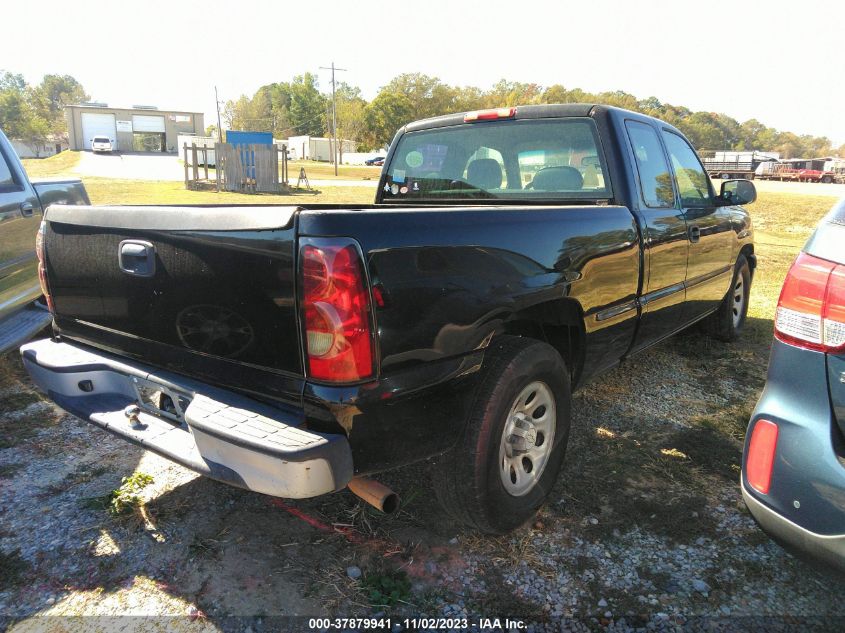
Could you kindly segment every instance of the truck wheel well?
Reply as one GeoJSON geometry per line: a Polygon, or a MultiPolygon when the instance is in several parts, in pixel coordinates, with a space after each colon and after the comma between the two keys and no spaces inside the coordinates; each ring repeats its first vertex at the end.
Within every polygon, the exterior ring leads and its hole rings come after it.
{"type": "Polygon", "coordinates": [[[564,360],[574,383],[579,375],[583,362],[583,354],[585,337],[582,312],[579,304],[573,300],[563,299],[537,305],[515,313],[504,324],[504,330],[500,333],[535,339],[547,343],[556,349],[564,360]]]}
{"type": "Polygon", "coordinates": [[[753,279],[756,266],[756,259],[754,256],[754,248],[752,244],[745,244],[741,249],[739,254],[745,257],[748,262],[750,271],[753,279]]]}

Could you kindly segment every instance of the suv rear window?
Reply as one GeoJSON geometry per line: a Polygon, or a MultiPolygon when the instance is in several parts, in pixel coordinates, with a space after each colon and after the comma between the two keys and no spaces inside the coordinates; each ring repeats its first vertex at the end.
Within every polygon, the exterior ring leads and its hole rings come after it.
{"type": "Polygon", "coordinates": [[[385,202],[408,200],[510,199],[563,200],[580,199],[606,199],[611,197],[611,191],[595,125],[592,119],[585,117],[573,117],[562,119],[511,120],[473,123],[407,133],[401,138],[389,166],[384,186],[385,202]]]}
{"type": "Polygon", "coordinates": [[[107,137],[94,137],[93,142],[102,143],[107,143],[111,140],[107,137]]]}

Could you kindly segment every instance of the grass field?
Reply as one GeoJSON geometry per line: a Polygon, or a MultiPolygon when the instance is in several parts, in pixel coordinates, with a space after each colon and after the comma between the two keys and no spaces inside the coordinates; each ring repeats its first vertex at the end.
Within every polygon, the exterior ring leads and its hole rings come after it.
{"type": "Polygon", "coordinates": [[[31,179],[35,180],[40,178],[73,175],[73,171],[79,161],[80,157],[79,152],[65,151],[48,158],[38,159],[21,159],[27,173],[31,179]]]}
{"type": "MultiPolygon", "coordinates": [[[[752,216],[755,233],[755,249],[758,259],[758,266],[752,286],[752,292],[749,306],[750,328],[760,321],[756,319],[772,320],[783,281],[789,266],[820,220],[828,211],[836,199],[831,197],[806,195],[760,193],[758,201],[748,207],[752,216]]],[[[769,336],[771,332],[769,323],[765,334],[769,336]]]]}
{"type": "Polygon", "coordinates": [[[368,204],[373,202],[375,191],[372,187],[320,187],[317,194],[301,190],[290,195],[280,195],[262,194],[257,195],[210,191],[194,191],[186,190],[183,183],[172,181],[146,181],[122,180],[92,177],[84,177],[83,181],[93,204],[97,205],[132,204],[266,204],[292,205],[322,203],[368,204]]]}
{"type": "Polygon", "coordinates": [[[382,167],[373,167],[354,165],[338,165],[338,175],[334,176],[334,167],[330,163],[326,163],[313,161],[288,161],[289,179],[294,182],[298,176],[300,168],[305,168],[308,179],[326,179],[359,180],[378,180],[382,167]]]}

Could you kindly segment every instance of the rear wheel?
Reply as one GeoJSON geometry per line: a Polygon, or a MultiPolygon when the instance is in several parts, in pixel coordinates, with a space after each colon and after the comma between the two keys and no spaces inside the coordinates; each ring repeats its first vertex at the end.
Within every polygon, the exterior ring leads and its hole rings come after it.
{"type": "Polygon", "coordinates": [[[568,372],[563,360],[554,348],[536,340],[505,336],[495,339],[487,351],[479,385],[463,437],[455,448],[441,458],[435,468],[435,485],[438,498],[448,512],[463,523],[486,533],[505,533],[523,524],[535,514],[553,487],[562,463],[568,439],[570,416],[570,388],[568,372]]]}
{"type": "Polygon", "coordinates": [[[741,255],[737,259],[730,288],[718,310],[706,318],[703,323],[709,334],[719,340],[728,342],[737,339],[746,321],[751,281],[750,267],[745,256],[741,255]]]}

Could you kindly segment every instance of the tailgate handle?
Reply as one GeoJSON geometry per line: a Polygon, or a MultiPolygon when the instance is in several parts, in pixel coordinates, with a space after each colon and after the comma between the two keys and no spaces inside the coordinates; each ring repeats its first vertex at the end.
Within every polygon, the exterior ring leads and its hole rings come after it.
{"type": "Polygon", "coordinates": [[[155,248],[153,244],[147,241],[135,240],[125,240],[119,243],[118,256],[118,263],[121,270],[125,273],[136,276],[145,277],[152,277],[155,273],[155,248]]]}

